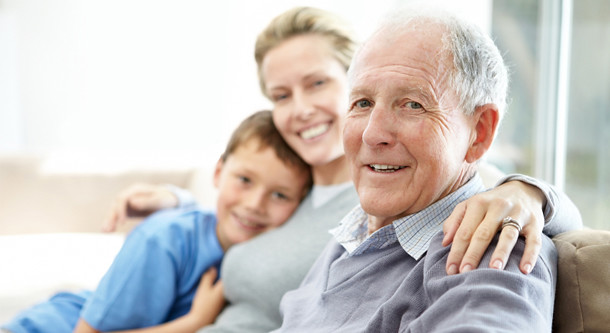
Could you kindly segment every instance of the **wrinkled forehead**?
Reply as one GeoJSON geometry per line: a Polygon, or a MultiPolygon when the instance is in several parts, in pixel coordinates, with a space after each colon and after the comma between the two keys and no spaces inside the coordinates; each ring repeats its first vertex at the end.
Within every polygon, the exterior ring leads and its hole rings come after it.
{"type": "Polygon", "coordinates": [[[411,76],[419,75],[437,83],[444,81],[448,73],[453,67],[453,60],[444,43],[445,28],[437,24],[426,24],[418,21],[411,24],[396,25],[383,27],[379,29],[366,40],[356,54],[348,73],[351,88],[364,77],[383,70],[390,70],[398,72],[403,71],[411,76]]]}

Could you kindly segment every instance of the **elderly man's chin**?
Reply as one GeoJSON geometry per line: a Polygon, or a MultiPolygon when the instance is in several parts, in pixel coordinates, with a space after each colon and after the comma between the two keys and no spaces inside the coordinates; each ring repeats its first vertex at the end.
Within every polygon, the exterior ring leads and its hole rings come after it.
{"type": "Polygon", "coordinates": [[[366,187],[357,188],[362,209],[370,216],[379,220],[380,219],[385,220],[384,223],[386,225],[398,218],[408,215],[412,209],[417,209],[414,205],[416,201],[412,199],[403,191],[389,191],[378,188],[366,187]]]}

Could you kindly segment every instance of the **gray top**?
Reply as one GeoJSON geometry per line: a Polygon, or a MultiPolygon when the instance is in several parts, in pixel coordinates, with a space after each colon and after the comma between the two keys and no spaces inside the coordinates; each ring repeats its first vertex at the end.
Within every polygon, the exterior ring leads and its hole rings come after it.
{"type": "Polygon", "coordinates": [[[297,288],[311,266],[331,237],[327,230],[337,226],[342,217],[358,203],[358,198],[353,186],[348,186],[320,207],[314,208],[311,192],[304,200],[289,221],[279,228],[256,237],[250,241],[233,246],[226,254],[221,269],[221,277],[224,283],[225,295],[229,303],[218,317],[215,324],[204,328],[198,332],[268,332],[281,326],[281,317],[279,313],[279,305],[281,298],[287,291],[297,288]]]}
{"type": "MultiPolygon", "coordinates": [[[[280,332],[485,332],[494,331],[527,332],[550,332],[555,281],[556,252],[549,238],[544,236],[539,261],[528,276],[519,272],[519,264],[525,245],[523,239],[519,239],[510,257],[505,270],[486,269],[497,240],[487,250],[479,269],[453,276],[445,275],[445,265],[450,247],[442,247],[442,222],[459,202],[481,189],[480,184],[472,181],[444,199],[417,213],[399,220],[375,232],[353,250],[331,240],[298,289],[287,293],[280,304],[284,319],[280,332]],[[426,244],[428,251],[421,258],[403,249],[408,242],[400,242],[402,221],[406,218],[409,225],[416,225],[418,220],[424,220],[435,228],[425,229],[417,239],[426,244]],[[426,243],[424,234],[433,234],[431,241],[426,243]]],[[[347,227],[360,225],[359,214],[352,212],[341,222],[347,227]]]]}
{"type": "MultiPolygon", "coordinates": [[[[215,332],[268,332],[279,327],[281,323],[279,305],[282,295],[288,291],[296,288],[319,253],[330,238],[329,229],[336,227],[341,220],[359,201],[352,184],[320,207],[315,207],[311,192],[305,199],[290,220],[281,228],[261,235],[247,242],[233,246],[225,256],[221,273],[224,285],[225,295],[229,302],[214,324],[197,331],[206,333],[215,332]]],[[[566,231],[582,227],[582,221],[579,211],[567,196],[548,184],[523,175],[508,175],[497,184],[515,179],[524,181],[540,188],[547,198],[545,213],[546,224],[543,231],[546,235],[551,236],[566,231]]],[[[188,194],[180,202],[182,206],[191,204],[195,201],[188,194]]],[[[313,193],[319,188],[314,186],[313,193]]]]}

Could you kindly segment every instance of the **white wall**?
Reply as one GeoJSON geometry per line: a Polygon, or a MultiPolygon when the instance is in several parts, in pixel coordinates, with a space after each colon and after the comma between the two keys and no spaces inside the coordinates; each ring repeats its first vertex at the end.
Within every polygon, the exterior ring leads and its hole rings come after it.
{"type": "MultiPolygon", "coordinates": [[[[14,151],[40,153],[60,157],[61,164],[74,168],[98,168],[110,165],[157,164],[197,164],[215,160],[220,153],[231,131],[242,118],[256,110],[271,107],[259,92],[252,52],[255,38],[272,17],[296,5],[311,5],[335,11],[353,22],[358,32],[363,35],[385,11],[401,1],[397,0],[357,1],[352,0],[328,1],[261,0],[257,1],[222,0],[217,2],[197,0],[0,0],[0,152],[14,151]]],[[[484,25],[489,17],[490,0],[470,0],[457,5],[451,0],[448,4],[481,19],[484,25]]]]}

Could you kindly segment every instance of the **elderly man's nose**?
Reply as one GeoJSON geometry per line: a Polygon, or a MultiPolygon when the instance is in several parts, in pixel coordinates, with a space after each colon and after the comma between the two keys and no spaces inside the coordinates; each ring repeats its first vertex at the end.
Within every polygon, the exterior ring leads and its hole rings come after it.
{"type": "Polygon", "coordinates": [[[363,133],[363,142],[370,146],[377,146],[381,145],[385,146],[394,144],[395,139],[394,130],[395,124],[394,120],[390,113],[381,111],[374,110],[369,117],[367,125],[363,133]]]}

